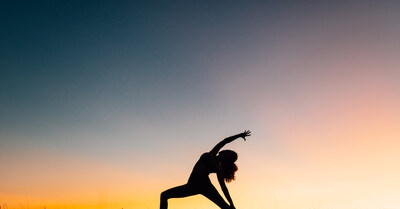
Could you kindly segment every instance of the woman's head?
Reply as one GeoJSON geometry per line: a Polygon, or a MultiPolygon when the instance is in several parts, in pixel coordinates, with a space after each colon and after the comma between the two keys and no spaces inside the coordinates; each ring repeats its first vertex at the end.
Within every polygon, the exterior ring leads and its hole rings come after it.
{"type": "Polygon", "coordinates": [[[218,155],[219,160],[221,163],[221,174],[225,181],[228,182],[235,180],[235,173],[238,169],[235,163],[238,157],[237,153],[231,150],[222,150],[224,151],[220,151],[218,155]]]}

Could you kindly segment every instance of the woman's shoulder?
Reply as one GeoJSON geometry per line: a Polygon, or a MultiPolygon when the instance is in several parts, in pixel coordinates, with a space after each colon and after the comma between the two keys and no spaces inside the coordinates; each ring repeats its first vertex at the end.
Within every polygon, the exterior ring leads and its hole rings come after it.
{"type": "Polygon", "coordinates": [[[206,161],[206,162],[211,164],[215,164],[217,160],[217,157],[208,152],[204,153],[203,153],[200,158],[200,160],[206,161]]]}
{"type": "Polygon", "coordinates": [[[201,155],[203,157],[204,156],[208,157],[212,157],[213,158],[217,156],[215,155],[214,155],[209,152],[206,152],[201,155]]]}
{"type": "Polygon", "coordinates": [[[217,161],[216,156],[215,156],[208,152],[204,153],[203,153],[200,158],[200,161],[204,163],[209,170],[210,174],[212,172],[216,172],[218,169],[218,165],[217,161]]]}
{"type": "Polygon", "coordinates": [[[215,156],[208,152],[204,153],[203,153],[200,158],[203,159],[205,159],[210,160],[215,158],[217,156],[215,156]]]}
{"type": "Polygon", "coordinates": [[[211,154],[208,152],[206,152],[202,154],[201,157],[202,158],[207,157],[211,157],[211,154]]]}

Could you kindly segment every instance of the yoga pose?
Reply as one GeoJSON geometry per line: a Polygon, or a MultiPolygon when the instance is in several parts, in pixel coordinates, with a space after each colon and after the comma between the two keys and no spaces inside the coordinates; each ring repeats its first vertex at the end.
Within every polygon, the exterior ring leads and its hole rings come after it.
{"type": "Polygon", "coordinates": [[[206,197],[217,205],[222,209],[235,209],[234,205],[224,181],[229,182],[235,179],[235,173],[238,169],[235,163],[238,157],[237,153],[231,150],[227,150],[219,151],[222,147],[238,138],[242,138],[246,141],[245,137],[250,136],[251,132],[249,131],[244,131],[244,132],[224,139],[220,142],[209,152],[202,154],[200,158],[195,165],[187,183],[184,185],[169,189],[161,193],[160,205],[160,209],[168,209],[168,198],[180,198],[200,194],[206,197]],[[216,173],[219,183],[224,194],[229,203],[227,204],[212,184],[208,176],[211,173],[216,173]]]}

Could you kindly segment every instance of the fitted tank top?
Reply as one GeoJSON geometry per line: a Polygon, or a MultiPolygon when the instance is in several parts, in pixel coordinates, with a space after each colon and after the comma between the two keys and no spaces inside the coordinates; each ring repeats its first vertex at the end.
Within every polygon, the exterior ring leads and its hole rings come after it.
{"type": "Polygon", "coordinates": [[[203,153],[195,165],[191,174],[189,178],[189,182],[193,182],[198,181],[199,177],[201,179],[206,178],[204,179],[208,179],[208,175],[211,173],[216,173],[217,171],[218,163],[216,157],[213,156],[209,153],[203,153]]]}
{"type": "Polygon", "coordinates": [[[215,157],[214,157],[209,153],[206,153],[202,154],[199,160],[199,162],[203,163],[203,164],[206,168],[208,173],[215,173],[217,170],[217,161],[215,157]]]}

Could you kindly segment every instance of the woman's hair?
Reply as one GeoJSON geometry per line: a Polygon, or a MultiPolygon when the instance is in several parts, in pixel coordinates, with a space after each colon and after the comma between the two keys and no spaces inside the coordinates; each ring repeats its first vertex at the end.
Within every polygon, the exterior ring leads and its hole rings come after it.
{"type": "Polygon", "coordinates": [[[219,152],[219,155],[221,163],[221,174],[225,181],[229,183],[230,182],[233,180],[235,180],[235,173],[238,169],[238,168],[234,162],[236,161],[238,157],[237,153],[231,150],[224,150],[219,152]]]}

